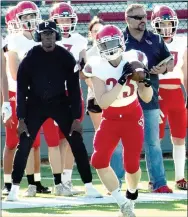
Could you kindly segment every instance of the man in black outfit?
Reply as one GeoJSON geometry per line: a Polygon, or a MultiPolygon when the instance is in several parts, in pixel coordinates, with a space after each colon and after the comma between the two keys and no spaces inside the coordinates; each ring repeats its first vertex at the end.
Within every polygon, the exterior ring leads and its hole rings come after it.
{"type": "MultiPolygon", "coordinates": [[[[13,183],[11,190],[7,198],[7,200],[13,201],[18,200],[19,186],[23,176],[28,156],[33,142],[41,126],[45,121],[46,119],[51,118],[57,123],[64,134],[70,145],[77,164],[78,170],[86,187],[87,195],[91,197],[100,197],[100,194],[92,187],[92,176],[87,153],[82,136],[82,128],[80,123],[78,120],[81,115],[81,99],[79,81],[79,71],[75,71],[76,62],[73,56],[65,49],[55,44],[56,40],[60,40],[60,35],[55,23],[51,21],[46,21],[38,25],[39,27],[34,37],[36,41],[41,41],[42,45],[34,46],[28,53],[19,66],[17,78],[17,115],[19,120],[18,127],[18,135],[20,138],[20,142],[15,157],[12,175],[13,183]],[[65,80],[66,82],[69,95],[66,97],[65,88],[65,80]]],[[[57,174],[56,181],[61,187],[61,174],[57,174]]]]}

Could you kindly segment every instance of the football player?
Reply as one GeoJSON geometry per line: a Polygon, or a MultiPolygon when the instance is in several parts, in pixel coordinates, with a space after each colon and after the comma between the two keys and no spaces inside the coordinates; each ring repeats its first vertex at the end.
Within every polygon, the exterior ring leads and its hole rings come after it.
{"type": "MultiPolygon", "coordinates": [[[[82,70],[86,62],[87,39],[86,39],[78,33],[74,32],[76,27],[78,19],[76,14],[74,10],[70,4],[61,2],[63,3],[55,4],[51,11],[50,15],[50,19],[56,22],[57,26],[60,28],[62,35],[62,41],[57,42],[58,45],[64,47],[73,54],[74,57],[78,64],[78,70],[80,70],[80,76],[82,76],[82,70]]],[[[77,190],[73,188],[71,181],[74,159],[72,152],[68,143],[65,138],[64,134],[59,130],[60,142],[61,155],[63,160],[62,163],[62,181],[66,187],[68,187],[72,192],[74,194],[82,193],[82,191],[77,190]]],[[[85,183],[86,191],[86,195],[89,197],[101,197],[100,193],[95,189],[91,183],[89,185],[85,183]]],[[[82,97],[82,116],[80,120],[81,122],[84,117],[84,102],[82,97]]],[[[81,92],[81,87],[80,90],[81,92]]]]}
{"type": "MultiPolygon", "coordinates": [[[[90,79],[85,79],[85,81],[88,86],[87,103],[86,112],[90,117],[92,121],[95,131],[97,130],[101,121],[102,110],[101,109],[97,103],[94,94],[92,90],[92,85],[90,79]]],[[[87,59],[88,59],[93,56],[100,55],[97,48],[96,41],[96,37],[97,33],[105,24],[103,20],[96,16],[91,20],[91,21],[89,25],[89,33],[88,33],[90,40],[92,44],[91,48],[87,50],[87,59]]],[[[122,180],[125,174],[125,172],[123,164],[122,153],[122,147],[121,140],[113,153],[110,164],[117,176],[120,184],[120,189],[122,185],[122,180]]],[[[109,191],[108,194],[110,194],[109,191]]]]}
{"type": "Polygon", "coordinates": [[[121,210],[122,216],[134,216],[134,202],[138,196],[137,186],[141,176],[140,163],[140,156],[144,139],[144,127],[143,112],[138,100],[137,91],[140,97],[147,103],[152,99],[153,94],[153,90],[150,85],[149,73],[145,67],[140,61],[138,65],[138,55],[137,51],[133,50],[125,53],[124,39],[122,31],[114,25],[106,25],[96,35],[97,46],[99,50],[100,56],[94,56],[89,59],[84,68],[83,72],[87,77],[91,77],[92,86],[97,102],[103,111],[102,116],[102,120],[96,133],[94,139],[94,152],[92,156],[91,163],[95,167],[102,182],[115,199],[121,210]],[[109,166],[110,158],[120,139],[121,139],[124,149],[124,165],[126,172],[126,178],[127,188],[126,197],[123,196],[119,188],[119,182],[112,168],[109,166]],[[139,79],[132,80],[130,76],[134,73],[137,73],[139,79]],[[135,59],[137,63],[136,66],[132,65],[135,59]]]}
{"type": "MultiPolygon", "coordinates": [[[[10,34],[12,35],[8,39],[7,67],[7,72],[9,87],[9,97],[13,113],[12,117],[13,121],[11,128],[6,128],[6,145],[4,151],[4,177],[5,187],[3,193],[7,195],[11,188],[11,179],[12,165],[15,152],[17,145],[19,141],[16,130],[18,121],[16,115],[16,86],[17,72],[19,65],[20,61],[24,58],[25,54],[34,46],[38,44],[32,40],[32,33],[40,20],[40,13],[38,8],[33,2],[27,1],[22,1],[15,7],[11,13],[11,21],[7,22],[8,28],[12,22],[10,34]],[[15,32],[20,32],[16,34],[15,32]]],[[[40,154],[39,149],[40,139],[39,133],[34,143],[28,163],[26,172],[29,185],[28,190],[26,193],[26,196],[35,196],[36,192],[41,193],[50,193],[49,189],[42,186],[40,180],[40,154]],[[35,160],[35,163],[39,162],[37,165],[35,164],[35,178],[34,176],[34,153],[35,155],[35,159],[39,159],[39,160],[35,160]]]]}
{"type": "Polygon", "coordinates": [[[161,6],[156,6],[152,12],[151,23],[156,33],[161,35],[165,41],[166,45],[174,58],[174,64],[175,66],[173,71],[166,74],[159,74],[159,96],[160,108],[162,113],[160,127],[160,139],[163,140],[165,133],[165,128],[167,117],[169,123],[171,134],[171,139],[173,146],[173,156],[175,167],[175,184],[177,188],[183,190],[187,190],[187,183],[184,172],[185,168],[185,155],[186,151],[185,144],[186,133],[187,123],[187,111],[185,105],[185,98],[181,86],[183,74],[181,69],[185,63],[187,66],[187,59],[184,58],[187,52],[187,37],[177,36],[176,33],[178,26],[178,18],[176,12],[168,6],[163,5],[161,6]]]}
{"type": "Polygon", "coordinates": [[[5,125],[6,126],[11,127],[11,123],[12,109],[10,105],[8,93],[8,83],[6,73],[6,59],[4,54],[5,52],[6,42],[2,37],[1,39],[1,46],[2,44],[1,53],[1,57],[2,81],[1,91],[2,95],[2,102],[3,100],[2,106],[2,110],[1,110],[3,122],[5,125]]]}

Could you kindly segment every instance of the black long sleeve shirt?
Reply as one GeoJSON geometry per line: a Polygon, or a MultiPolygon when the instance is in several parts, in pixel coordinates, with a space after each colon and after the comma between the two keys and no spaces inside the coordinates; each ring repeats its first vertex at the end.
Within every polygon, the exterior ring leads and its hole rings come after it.
{"type": "Polygon", "coordinates": [[[47,103],[51,103],[55,102],[60,101],[68,102],[70,107],[71,107],[73,119],[77,119],[81,117],[81,100],[79,78],[79,73],[74,71],[74,69],[76,62],[73,56],[65,49],[57,45],[52,52],[47,52],[39,45],[32,48],[20,64],[18,71],[17,78],[17,114],[18,118],[25,118],[27,108],[27,104],[47,103]],[[68,95],[66,97],[65,80],[67,84],[68,95]]]}

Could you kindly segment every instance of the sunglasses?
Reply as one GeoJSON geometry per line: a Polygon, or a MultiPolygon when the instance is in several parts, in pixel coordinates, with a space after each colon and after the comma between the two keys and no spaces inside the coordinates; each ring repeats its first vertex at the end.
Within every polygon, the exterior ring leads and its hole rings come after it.
{"type": "Polygon", "coordinates": [[[138,16],[136,15],[134,16],[129,16],[127,17],[132,18],[136,20],[142,20],[143,18],[147,18],[147,15],[138,16]]]}

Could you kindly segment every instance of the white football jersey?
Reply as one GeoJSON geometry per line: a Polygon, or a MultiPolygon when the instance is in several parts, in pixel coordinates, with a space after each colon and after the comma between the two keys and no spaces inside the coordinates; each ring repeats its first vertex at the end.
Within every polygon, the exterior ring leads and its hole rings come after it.
{"type": "Polygon", "coordinates": [[[183,63],[183,57],[185,50],[187,46],[187,38],[182,36],[175,36],[174,38],[173,36],[173,41],[170,43],[166,43],[166,45],[169,50],[173,56],[174,58],[174,67],[175,65],[173,72],[169,72],[164,75],[162,74],[159,75],[160,83],[161,84],[180,84],[181,80],[180,80],[182,76],[181,73],[180,68],[182,67],[183,63]]]}
{"type": "MultiPolygon", "coordinates": [[[[8,45],[8,49],[9,51],[13,51],[17,53],[20,63],[24,57],[31,48],[39,44],[41,44],[34,41],[35,40],[30,40],[26,38],[23,34],[19,33],[18,34],[10,35],[7,38],[8,45]]],[[[9,90],[13,92],[16,92],[17,86],[17,82],[13,79],[11,74],[10,71],[8,61],[9,63],[8,57],[7,60],[7,74],[9,90]]]]}
{"type": "Polygon", "coordinates": [[[74,57],[76,61],[79,61],[79,55],[82,50],[87,49],[87,43],[88,43],[87,39],[82,36],[81,35],[77,33],[72,33],[74,34],[71,34],[69,38],[64,38],[63,36],[61,41],[57,41],[56,43],[57,45],[65,47],[67,50],[71,52],[74,57]]]}
{"type": "MultiPolygon", "coordinates": [[[[123,68],[126,62],[136,60],[138,60],[138,51],[134,50],[130,50],[130,51],[122,53],[122,60],[118,66],[117,67],[113,67],[106,59],[102,58],[99,56],[94,56],[89,59],[83,71],[83,73],[87,76],[93,77],[95,76],[102,80],[106,84],[106,88],[109,92],[116,84],[119,78],[121,77],[123,68]]],[[[137,90],[138,86],[136,81],[127,78],[127,82],[126,82],[117,98],[110,106],[115,107],[119,107],[128,105],[135,101],[137,97],[137,90]]]]}
{"type": "Polygon", "coordinates": [[[31,40],[27,39],[23,34],[19,33],[18,34],[14,34],[14,35],[8,38],[8,49],[9,51],[13,51],[17,53],[19,60],[21,61],[30,49],[37,45],[41,44],[37,42],[36,43],[33,39],[31,40]]]}

